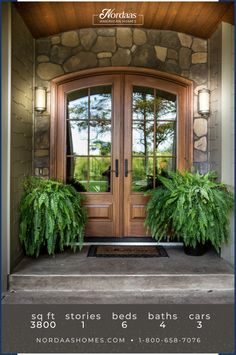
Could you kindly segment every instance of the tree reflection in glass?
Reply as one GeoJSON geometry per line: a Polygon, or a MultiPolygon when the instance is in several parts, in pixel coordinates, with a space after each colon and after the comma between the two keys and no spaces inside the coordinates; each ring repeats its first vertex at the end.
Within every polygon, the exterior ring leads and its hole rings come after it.
{"type": "Polygon", "coordinates": [[[110,192],[111,188],[110,174],[106,173],[111,165],[111,145],[112,101],[111,86],[101,86],[81,90],[68,94],[68,110],[67,133],[67,181],[72,184],[78,189],[82,186],[84,191],[99,192],[110,192]],[[81,172],[86,170],[87,174],[81,174],[81,172]]]}
{"type": "Polygon", "coordinates": [[[170,158],[175,160],[176,152],[176,95],[151,88],[143,87],[134,87],[133,92],[133,103],[132,156],[132,191],[143,191],[157,186],[156,174],[165,174],[167,171],[175,168],[175,164],[164,163],[169,161],[170,158]],[[138,156],[143,159],[135,159],[138,156]]]}

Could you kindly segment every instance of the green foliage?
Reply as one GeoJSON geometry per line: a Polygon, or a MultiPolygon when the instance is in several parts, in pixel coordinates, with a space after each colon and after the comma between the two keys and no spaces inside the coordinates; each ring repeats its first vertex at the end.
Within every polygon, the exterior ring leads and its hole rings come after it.
{"type": "Polygon", "coordinates": [[[23,182],[24,192],[20,204],[20,230],[19,234],[20,240],[25,250],[27,255],[38,257],[42,246],[46,246],[49,255],[54,254],[57,245],[62,252],[65,246],[70,246],[75,251],[77,246],[73,243],[78,243],[81,250],[83,243],[84,230],[86,219],[85,212],[81,205],[82,197],[73,187],[54,180],[45,180],[41,178],[33,177],[28,177],[23,182]]]}
{"type": "Polygon", "coordinates": [[[229,213],[234,204],[233,199],[233,195],[229,190],[225,184],[216,181],[216,174],[212,172],[202,175],[198,173],[194,174],[189,172],[182,173],[178,172],[169,172],[169,178],[158,176],[159,180],[163,185],[149,192],[151,197],[147,205],[147,215],[145,224],[150,230],[154,238],[159,241],[169,233],[182,240],[186,246],[196,247],[197,243],[205,244],[209,240],[218,252],[222,244],[228,242],[229,232],[229,213]]]}
{"type": "Polygon", "coordinates": [[[74,180],[78,181],[83,187],[83,190],[80,189],[80,191],[101,192],[107,192],[107,181],[106,177],[102,175],[108,168],[111,160],[110,157],[94,157],[90,158],[90,172],[88,169],[88,159],[84,157],[75,157],[73,163],[74,167],[73,176],[74,180]],[[88,174],[90,178],[88,182],[88,174]]]}

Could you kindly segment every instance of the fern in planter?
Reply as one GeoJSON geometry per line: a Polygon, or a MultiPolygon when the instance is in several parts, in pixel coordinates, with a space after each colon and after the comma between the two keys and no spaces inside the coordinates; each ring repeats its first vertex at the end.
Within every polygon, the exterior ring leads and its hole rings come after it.
{"type": "Polygon", "coordinates": [[[195,174],[188,172],[183,173],[177,172],[172,172],[169,178],[158,176],[163,186],[149,192],[151,197],[147,205],[147,215],[145,224],[150,230],[153,237],[159,241],[166,236],[170,232],[180,240],[184,241],[184,245],[195,248],[197,244],[204,244],[209,241],[218,252],[222,244],[227,242],[229,235],[229,213],[233,206],[233,196],[224,183],[217,183],[215,173],[211,172],[204,175],[195,174]]]}
{"type": "Polygon", "coordinates": [[[73,187],[54,180],[47,180],[36,177],[27,177],[23,184],[24,192],[20,204],[20,226],[19,237],[27,255],[38,257],[42,246],[46,246],[49,255],[54,254],[56,246],[63,252],[65,246],[71,246],[72,249],[76,250],[76,245],[73,243],[78,243],[81,250],[83,243],[84,230],[86,219],[85,211],[81,205],[82,200],[81,196],[73,187]]]}

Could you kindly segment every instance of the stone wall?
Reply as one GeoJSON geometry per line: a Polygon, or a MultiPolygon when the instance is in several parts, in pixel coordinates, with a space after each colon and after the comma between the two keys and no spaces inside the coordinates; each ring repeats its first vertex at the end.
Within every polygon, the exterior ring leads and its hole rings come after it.
{"type": "MultiPolygon", "coordinates": [[[[170,31],[123,28],[94,28],[67,32],[45,38],[37,39],[36,44],[36,85],[50,88],[50,80],[61,75],[84,69],[100,67],[130,66],[152,68],[162,71],[179,75],[193,80],[194,84],[194,164],[201,173],[208,169],[207,140],[207,121],[199,116],[197,112],[197,93],[200,88],[208,88],[208,68],[207,41],[184,34],[170,31]]],[[[35,154],[34,159],[36,175],[48,176],[49,168],[49,130],[50,108],[48,107],[47,112],[36,118],[35,133],[35,154]]]]}
{"type": "Polygon", "coordinates": [[[209,119],[209,159],[210,169],[216,171],[221,179],[221,76],[222,54],[222,29],[220,26],[214,33],[211,37],[209,41],[209,61],[210,83],[211,96],[210,97],[210,103],[211,111],[209,119]]]}
{"type": "Polygon", "coordinates": [[[32,36],[14,7],[12,7],[12,80],[11,89],[12,93],[11,116],[11,205],[11,267],[14,266],[21,253],[21,248],[19,242],[19,203],[22,191],[22,179],[28,175],[32,175],[32,149],[33,115],[33,88],[34,66],[34,41],[32,36]]]}

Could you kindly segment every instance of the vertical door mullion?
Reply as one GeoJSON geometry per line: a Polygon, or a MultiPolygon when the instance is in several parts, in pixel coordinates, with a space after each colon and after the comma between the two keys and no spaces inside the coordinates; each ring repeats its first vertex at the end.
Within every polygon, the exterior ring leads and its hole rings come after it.
{"type": "Polygon", "coordinates": [[[121,99],[122,95],[121,91],[122,85],[121,75],[114,75],[112,102],[113,111],[112,124],[112,175],[111,173],[112,179],[113,207],[114,229],[114,236],[118,237],[122,236],[123,230],[123,221],[121,212],[122,206],[121,201],[123,197],[123,181],[121,165],[122,155],[121,157],[122,143],[122,126],[123,120],[122,107],[122,103],[121,99]],[[118,168],[118,176],[116,176],[116,164],[118,168]],[[118,161],[118,163],[115,162],[118,161]]]}
{"type": "Polygon", "coordinates": [[[131,186],[132,176],[132,151],[131,153],[132,145],[132,84],[130,76],[126,76],[125,80],[124,101],[124,153],[123,168],[125,163],[125,160],[127,160],[128,167],[128,173],[126,178],[123,173],[124,183],[124,207],[123,211],[124,219],[124,236],[129,236],[129,228],[131,216],[130,215],[131,210],[130,207],[131,186]]]}

